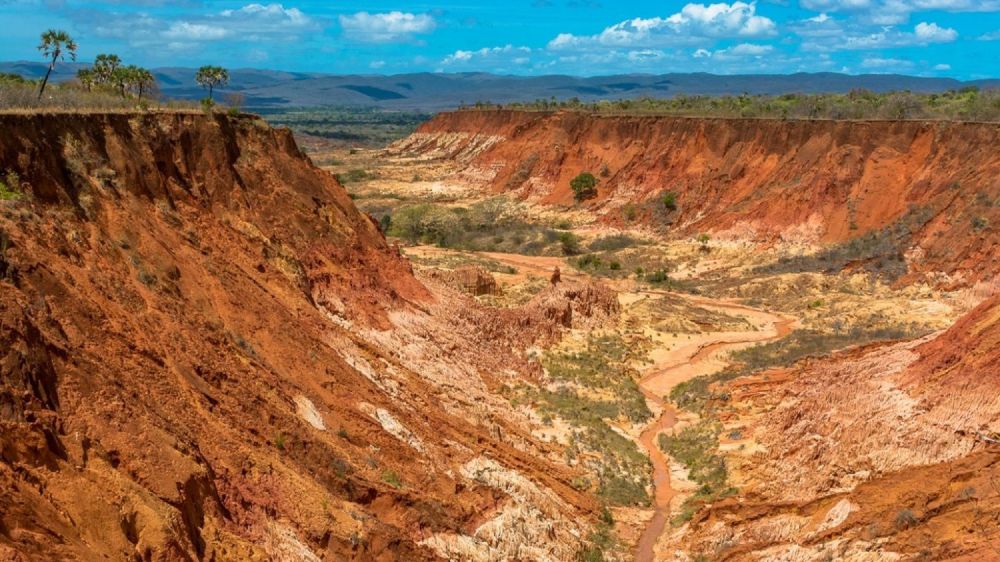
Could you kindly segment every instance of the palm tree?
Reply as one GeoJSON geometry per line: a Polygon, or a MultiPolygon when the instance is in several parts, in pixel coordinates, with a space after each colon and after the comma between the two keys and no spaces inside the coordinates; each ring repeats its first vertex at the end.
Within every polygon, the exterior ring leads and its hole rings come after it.
{"type": "Polygon", "coordinates": [[[112,78],[115,72],[121,65],[121,60],[117,55],[111,54],[100,54],[96,57],[92,68],[99,82],[105,84],[112,83],[112,78]]]}
{"type": "Polygon", "coordinates": [[[138,100],[141,102],[143,94],[152,90],[156,85],[156,81],[154,75],[148,70],[144,68],[131,65],[128,68],[132,86],[135,90],[138,96],[138,100]]]}
{"type": "Polygon", "coordinates": [[[47,72],[41,86],[38,98],[40,100],[52,72],[58,60],[64,60],[64,52],[69,52],[71,60],[76,61],[76,55],[77,45],[66,31],[51,29],[41,34],[41,42],[37,49],[42,52],[44,57],[50,60],[47,72]]]}
{"type": "Polygon", "coordinates": [[[197,83],[204,87],[208,88],[209,92],[209,99],[212,99],[214,87],[224,85],[229,82],[229,74],[227,70],[222,67],[207,65],[202,67],[197,71],[195,79],[197,83]]]}
{"type": "Polygon", "coordinates": [[[97,76],[92,68],[82,68],[77,71],[77,78],[81,85],[85,87],[88,92],[92,91],[93,87],[97,82],[97,76]]]}

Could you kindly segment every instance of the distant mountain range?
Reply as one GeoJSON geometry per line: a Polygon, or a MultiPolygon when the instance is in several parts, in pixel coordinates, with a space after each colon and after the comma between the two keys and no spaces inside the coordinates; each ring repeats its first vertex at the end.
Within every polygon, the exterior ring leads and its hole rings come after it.
{"type": "MultiPolygon", "coordinates": [[[[419,73],[392,75],[339,75],[248,69],[230,70],[231,82],[221,93],[240,92],[246,97],[246,107],[256,109],[332,105],[375,106],[384,108],[434,111],[482,101],[505,103],[549,98],[566,99],[576,97],[584,101],[641,97],[665,97],[681,94],[725,95],[734,94],[831,93],[863,88],[875,91],[908,90],[919,92],[937,92],[971,86],[1000,88],[1000,79],[968,81],[889,74],[850,75],[834,73],[801,73],[786,75],[716,75],[703,73],[633,74],[593,77],[577,77],[562,75],[528,76],[497,75],[486,73],[419,73]]],[[[163,96],[195,100],[206,94],[194,81],[195,69],[170,67],[153,69],[163,96]]],[[[45,74],[46,66],[40,62],[0,62],[0,71],[37,79],[45,74]]],[[[55,81],[71,79],[82,64],[60,64],[54,74],[55,81]]]]}

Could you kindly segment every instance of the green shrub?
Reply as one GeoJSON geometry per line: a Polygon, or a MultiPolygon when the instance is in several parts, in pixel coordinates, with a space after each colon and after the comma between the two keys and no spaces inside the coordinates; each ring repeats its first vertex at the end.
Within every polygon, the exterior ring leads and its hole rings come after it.
{"type": "Polygon", "coordinates": [[[0,200],[16,200],[22,197],[20,176],[16,172],[8,170],[0,182],[0,200]]]}
{"type": "Polygon", "coordinates": [[[580,254],[580,244],[579,237],[571,232],[563,232],[559,234],[558,238],[563,254],[568,256],[580,254]]]}
{"type": "Polygon", "coordinates": [[[665,192],[662,197],[662,202],[665,208],[671,211],[675,211],[677,208],[677,195],[673,192],[665,192]]]}
{"type": "Polygon", "coordinates": [[[284,450],[286,443],[286,436],[282,433],[278,433],[274,438],[273,443],[275,447],[279,450],[284,450]]]}
{"type": "Polygon", "coordinates": [[[571,180],[570,185],[574,193],[574,198],[578,201],[582,201],[593,198],[597,196],[597,191],[596,187],[598,183],[597,178],[589,172],[583,172],[571,180]]]}

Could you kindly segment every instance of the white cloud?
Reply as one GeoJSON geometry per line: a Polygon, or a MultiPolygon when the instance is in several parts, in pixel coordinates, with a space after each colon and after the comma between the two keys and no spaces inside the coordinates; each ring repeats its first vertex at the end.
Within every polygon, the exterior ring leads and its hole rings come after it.
{"type": "Polygon", "coordinates": [[[874,58],[865,58],[861,63],[861,67],[869,69],[889,70],[898,69],[904,69],[912,67],[913,63],[911,61],[900,59],[872,57],[874,58]]]}
{"type": "Polygon", "coordinates": [[[802,44],[802,50],[809,51],[865,50],[911,46],[923,46],[934,43],[945,43],[953,41],[958,37],[957,31],[951,28],[943,28],[934,23],[922,22],[916,25],[913,32],[900,31],[890,26],[883,27],[879,31],[871,33],[861,33],[842,30],[840,33],[814,36],[802,44]]]}
{"type": "Polygon", "coordinates": [[[977,39],[983,41],[996,41],[1000,40],[1000,29],[995,31],[986,33],[978,37],[977,39]]]}
{"type": "Polygon", "coordinates": [[[382,13],[359,12],[351,15],[340,15],[339,20],[346,36],[352,39],[365,42],[378,43],[405,41],[412,40],[414,35],[431,33],[435,29],[437,24],[433,17],[427,14],[416,14],[397,11],[382,13]]]}
{"type": "Polygon", "coordinates": [[[673,45],[696,44],[708,38],[761,37],[776,35],[776,25],[773,20],[756,14],[756,4],[737,1],[731,4],[719,3],[706,5],[690,3],[684,6],[681,11],[667,17],[635,18],[617,23],[592,36],[581,36],[565,33],[559,34],[549,42],[548,48],[552,50],[563,50],[608,47],[657,47],[673,45]]]}
{"type": "Polygon", "coordinates": [[[951,66],[948,64],[938,64],[933,67],[934,70],[945,71],[951,70],[951,66]]]}
{"type": "Polygon", "coordinates": [[[693,58],[707,58],[712,56],[711,52],[703,48],[698,48],[693,54],[693,58]]]}
{"type": "Polygon", "coordinates": [[[943,28],[934,23],[921,22],[915,26],[914,32],[917,38],[925,42],[931,43],[942,42],[948,42],[953,41],[957,38],[958,34],[956,30],[951,28],[943,28]]]}
{"type": "Polygon", "coordinates": [[[1000,11],[1000,0],[800,0],[800,6],[810,10],[824,12],[842,12],[851,13],[865,23],[880,25],[894,25],[907,22],[911,14],[926,11],[971,12],[989,12],[1000,11]]]}
{"type": "Polygon", "coordinates": [[[224,28],[216,26],[198,23],[191,23],[184,21],[181,21],[172,23],[169,28],[162,33],[163,38],[182,41],[208,41],[226,38],[230,33],[224,28]]]}
{"type": "Polygon", "coordinates": [[[458,50],[442,59],[441,64],[446,65],[458,65],[473,62],[495,66],[516,65],[524,65],[530,62],[531,49],[527,47],[518,47],[508,44],[500,47],[484,48],[477,50],[458,50]]]}
{"type": "Polygon", "coordinates": [[[770,53],[774,50],[774,47],[770,45],[763,45],[743,43],[721,51],[717,51],[716,54],[726,53],[731,55],[744,56],[759,56],[770,53]]]}
{"type": "Polygon", "coordinates": [[[296,8],[285,8],[280,4],[249,4],[237,9],[231,9],[213,14],[185,17],[172,21],[157,18],[144,14],[127,14],[88,12],[84,16],[95,20],[95,33],[100,36],[127,40],[130,45],[149,48],[164,46],[171,50],[190,50],[200,43],[238,37],[249,41],[289,40],[304,32],[319,29],[319,23],[296,8]]]}

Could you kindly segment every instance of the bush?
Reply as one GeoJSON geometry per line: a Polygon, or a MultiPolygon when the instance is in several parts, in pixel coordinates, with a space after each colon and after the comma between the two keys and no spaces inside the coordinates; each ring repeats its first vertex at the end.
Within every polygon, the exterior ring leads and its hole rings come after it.
{"type": "Polygon", "coordinates": [[[579,237],[571,232],[563,232],[559,234],[558,239],[561,245],[562,251],[566,256],[580,254],[580,246],[579,237]]]}
{"type": "Polygon", "coordinates": [[[907,529],[914,526],[919,521],[912,510],[903,508],[896,515],[894,522],[896,528],[900,530],[907,529]]]}
{"type": "Polygon", "coordinates": [[[666,192],[662,197],[662,202],[665,208],[671,211],[675,211],[677,209],[677,205],[676,201],[677,197],[674,192],[666,192]]]}
{"type": "Polygon", "coordinates": [[[0,180],[0,200],[14,200],[22,198],[20,176],[15,172],[8,170],[2,180],[0,180]]]}
{"type": "Polygon", "coordinates": [[[597,196],[597,191],[596,187],[598,183],[597,178],[589,172],[583,172],[570,181],[570,186],[574,193],[574,198],[578,201],[582,201],[593,198],[597,196]]]}

